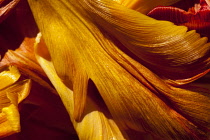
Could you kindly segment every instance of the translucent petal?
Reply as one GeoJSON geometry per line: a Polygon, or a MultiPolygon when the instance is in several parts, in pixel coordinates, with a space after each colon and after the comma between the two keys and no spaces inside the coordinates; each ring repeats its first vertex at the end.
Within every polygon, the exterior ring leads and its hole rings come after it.
{"type": "MultiPolygon", "coordinates": [[[[78,103],[74,104],[74,94],[79,94],[77,93],[73,93],[73,91],[66,86],[58,76],[55,71],[55,69],[51,61],[49,61],[50,59],[49,54],[47,54],[47,50],[46,46],[38,41],[36,46],[36,56],[38,61],[46,73],[58,92],[70,116],[70,118],[78,135],[80,139],[100,140],[105,139],[124,139],[124,137],[121,133],[121,132],[117,126],[112,120],[113,119],[108,119],[100,110],[94,102],[87,98],[86,111],[89,110],[87,114],[82,118],[81,118],[79,122],[74,119],[74,110],[78,107],[74,108],[74,105],[80,105],[78,103]]],[[[82,103],[84,100],[80,100],[81,104],[85,104],[86,100],[85,101],[85,103],[82,103]]]]}
{"type": "Polygon", "coordinates": [[[25,80],[18,82],[16,82],[20,76],[20,74],[17,69],[16,67],[12,66],[8,67],[5,67],[3,68],[0,74],[0,79],[2,79],[0,93],[0,137],[4,137],[20,131],[20,121],[18,109],[18,103],[19,103],[28,96],[30,89],[31,85],[31,81],[29,80],[25,80]],[[5,81],[2,80],[6,79],[5,80],[5,81]]]}
{"type": "Polygon", "coordinates": [[[0,90],[6,87],[11,85],[17,81],[19,79],[20,75],[20,74],[17,68],[13,66],[9,67],[2,67],[0,71],[1,71],[0,74],[0,84],[1,82],[0,86],[0,90]]]}
{"type": "MultiPolygon", "coordinates": [[[[171,105],[169,101],[176,101],[170,96],[176,95],[178,90],[172,88],[156,75],[140,63],[133,59],[117,47],[127,42],[131,44],[136,44],[135,36],[129,33],[136,33],[141,35],[141,43],[147,41],[144,45],[148,45],[153,37],[157,37],[162,31],[167,32],[171,27],[175,27],[172,23],[166,22],[169,26],[165,28],[158,21],[151,19],[147,22],[148,17],[134,11],[129,11],[128,15],[122,16],[128,9],[122,7],[118,4],[107,1],[101,4],[102,1],[81,1],[80,5],[77,1],[72,0],[54,1],[41,1],[29,0],[34,16],[47,45],[47,49],[40,46],[36,50],[38,60],[60,95],[68,111],[80,138],[88,139],[106,137],[114,137],[112,132],[121,132],[104,128],[111,128],[107,121],[102,125],[98,108],[95,104],[100,101],[94,100],[87,95],[86,103],[82,102],[84,106],[84,117],[81,122],[77,123],[72,117],[74,112],[74,93],[72,93],[75,81],[74,76],[81,73],[78,79],[82,79],[82,82],[86,83],[87,77],[92,80],[111,114],[109,115],[118,125],[121,129],[131,129],[139,131],[146,131],[158,136],[167,139],[192,139],[205,133],[183,115],[180,110],[171,105]],[[125,22],[120,22],[117,24],[127,24],[128,21],[138,20],[145,26],[138,28],[143,31],[147,29],[146,33],[151,37],[145,39],[141,32],[136,32],[130,28],[124,30],[124,28],[115,29],[117,23],[117,19],[126,18],[125,22]],[[95,7],[101,10],[84,11],[81,7],[86,5],[95,7]],[[154,25],[158,24],[162,28],[153,34],[153,30],[157,29],[147,25],[143,22],[154,25]],[[87,127],[91,129],[80,135],[81,130],[87,127]],[[109,36],[118,34],[120,39],[116,40],[109,36]],[[105,20],[101,20],[100,13],[104,13],[105,20]],[[116,24],[105,24],[108,19],[116,24]],[[96,26],[95,23],[99,21],[103,26],[96,26]],[[96,125],[93,122],[95,116],[97,121],[96,125]],[[107,131],[109,135],[100,135],[107,131]],[[140,18],[130,18],[134,15],[140,18]],[[95,131],[97,125],[99,126],[98,131],[95,131]],[[113,28],[115,32],[109,31],[113,28]],[[47,50],[49,50],[49,54],[46,54],[47,50]],[[91,14],[95,12],[94,17],[91,14]],[[116,11],[120,10],[121,14],[116,11]],[[106,5],[110,6],[107,9],[106,5]],[[92,16],[91,19],[88,13],[92,16]],[[119,9],[115,9],[117,6],[119,9]]],[[[179,36],[185,34],[187,29],[184,27],[177,27],[180,31],[171,34],[179,36]]],[[[143,52],[150,52],[155,53],[154,48],[158,50],[155,46],[151,48],[142,49],[142,56],[147,57],[143,52]]],[[[189,37],[194,36],[193,39],[199,38],[199,35],[192,32],[185,35],[189,37]]],[[[205,38],[194,43],[197,44],[205,44],[205,38]]],[[[172,37],[166,34],[162,38],[166,40],[172,37]]],[[[134,22],[126,27],[133,27],[134,22]]],[[[138,49],[132,53],[139,53],[138,49]]],[[[174,53],[170,49],[168,54],[174,53]]],[[[158,61],[154,59],[154,64],[158,61]]],[[[84,101],[82,96],[80,101],[84,101]]],[[[207,47],[204,47],[204,53],[207,47]]],[[[82,111],[77,114],[81,115],[82,111]]]]}
{"type": "Polygon", "coordinates": [[[209,58],[209,54],[210,44],[207,42],[208,38],[201,38],[199,34],[194,31],[187,31],[187,27],[181,26],[177,26],[170,22],[164,21],[159,21],[151,18],[133,10],[127,8],[114,2],[108,0],[98,1],[93,1],[85,0],[85,4],[83,4],[92,17],[94,21],[98,23],[103,29],[107,31],[119,40],[123,45],[140,59],[140,61],[144,60],[143,64],[147,66],[155,72],[159,74],[164,77],[173,79],[180,78],[187,78],[192,77],[208,69],[210,64],[209,58]]]}

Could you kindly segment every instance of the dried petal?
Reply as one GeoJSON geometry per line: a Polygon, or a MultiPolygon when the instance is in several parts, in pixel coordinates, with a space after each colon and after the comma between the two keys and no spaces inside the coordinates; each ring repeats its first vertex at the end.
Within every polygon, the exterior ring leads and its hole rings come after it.
{"type": "Polygon", "coordinates": [[[31,84],[30,80],[26,80],[18,82],[16,82],[20,76],[19,72],[18,71],[15,67],[8,67],[8,69],[2,69],[1,73],[0,74],[0,79],[5,79],[6,84],[5,85],[1,87],[0,92],[0,129],[0,137],[4,137],[20,131],[20,124],[18,108],[18,103],[19,103],[28,96],[30,89],[31,84]]]}

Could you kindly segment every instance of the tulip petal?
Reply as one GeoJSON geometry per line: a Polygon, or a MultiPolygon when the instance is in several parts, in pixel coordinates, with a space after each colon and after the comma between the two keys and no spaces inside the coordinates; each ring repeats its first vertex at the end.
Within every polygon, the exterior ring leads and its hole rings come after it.
{"type": "Polygon", "coordinates": [[[12,134],[16,133],[20,131],[20,125],[19,116],[20,118],[19,114],[18,109],[15,105],[11,104],[10,106],[3,108],[1,113],[0,114],[0,138],[3,137],[8,136],[12,134]]]}
{"type": "MultiPolygon", "coordinates": [[[[35,42],[35,38],[25,38],[19,48],[14,51],[12,50],[8,50],[4,56],[0,63],[0,67],[7,65],[13,65],[17,67],[22,75],[28,76],[33,80],[37,82],[41,85],[47,88],[53,93],[57,94],[55,90],[48,84],[44,78],[47,76],[45,74],[37,62],[35,58],[33,47],[33,45],[35,42]]],[[[0,85],[0,89],[1,87],[3,85],[0,85]]],[[[3,80],[5,80],[4,78],[3,80]]]]}
{"type": "Polygon", "coordinates": [[[163,0],[159,1],[155,0],[114,0],[119,3],[120,3],[120,4],[132,9],[140,12],[144,14],[146,14],[151,10],[157,6],[161,5],[163,6],[167,6],[175,3],[181,0],[163,0]]]}
{"type": "Polygon", "coordinates": [[[30,80],[26,80],[18,82],[16,82],[19,78],[20,77],[20,73],[18,71],[14,66],[9,66],[11,67],[0,69],[3,70],[0,74],[0,78],[1,80],[5,79],[7,81],[3,81],[1,82],[3,86],[1,86],[0,93],[0,137],[4,137],[20,131],[20,119],[18,109],[18,103],[19,103],[28,96],[30,89],[31,85],[31,81],[30,80]]]}
{"type": "MultiPolygon", "coordinates": [[[[90,4],[80,0],[81,6],[78,2],[73,0],[52,1],[28,0],[37,23],[43,36],[45,42],[50,53],[45,56],[41,51],[43,47],[38,47],[36,52],[38,61],[47,74],[60,95],[69,113],[75,128],[80,138],[91,139],[92,137],[100,139],[102,132],[110,132],[109,135],[113,137],[113,132],[121,133],[115,130],[108,131],[102,128],[108,124],[108,120],[105,125],[101,125],[100,114],[99,110],[95,104],[97,102],[88,97],[86,98],[85,115],[81,122],[77,123],[72,117],[75,109],[71,85],[73,85],[75,73],[85,70],[85,72],[95,85],[109,110],[113,119],[121,129],[133,129],[139,131],[146,131],[158,136],[167,139],[193,139],[205,134],[201,129],[186,118],[179,112],[173,108],[167,95],[171,93],[177,93],[172,88],[156,75],[139,63],[121,51],[118,46],[123,45],[117,40],[113,41],[109,34],[99,27],[94,25],[96,21],[101,20],[100,16],[95,16],[96,20],[92,20],[87,13],[91,15],[90,11],[85,11],[81,7],[90,4]],[[82,135],[80,135],[83,128],[89,129],[82,135]],[[97,121],[97,127],[94,124],[93,120],[97,121]],[[87,110],[93,109],[87,115],[87,110]],[[44,12],[36,12],[41,10],[44,12]]],[[[100,13],[104,11],[109,13],[110,9],[102,6],[105,5],[95,3],[95,7],[103,8],[96,12],[100,13]]],[[[129,30],[124,30],[127,32],[118,33],[122,35],[121,42],[129,42],[129,38],[123,37],[129,30]]],[[[152,36],[145,41],[150,42],[152,37],[157,37],[160,31],[153,35],[148,25],[148,32],[152,36]]],[[[121,7],[110,1],[105,1],[110,5],[122,8],[120,11],[124,13],[127,9],[121,7]]],[[[176,27],[172,23],[166,22],[170,26],[162,30],[166,31],[172,26],[176,27]]],[[[186,27],[177,27],[184,30],[184,33],[180,32],[181,36],[186,33],[186,27]]],[[[138,18],[147,21],[148,17],[144,16],[138,18]]],[[[196,33],[191,32],[187,34],[189,38],[196,33]]],[[[142,51],[149,51],[154,52],[150,47],[142,51]]],[[[112,20],[120,19],[122,15],[118,14],[117,18],[112,20]]],[[[110,31],[109,27],[113,29],[111,25],[104,28],[110,31]]],[[[194,38],[200,38],[197,33],[194,38]]],[[[159,23],[152,19],[152,23],[159,23]]],[[[82,76],[86,77],[82,71],[82,76]]],[[[174,35],[180,35],[179,32],[174,35]]],[[[138,15],[137,11],[134,15],[138,15]]],[[[134,20],[129,18],[126,20],[134,20]]],[[[108,20],[111,16],[106,18],[108,20]]],[[[169,51],[168,54],[173,53],[169,51]]],[[[147,57],[144,53],[143,56],[147,57]]],[[[101,0],[96,2],[102,2],[101,0]]],[[[108,137],[104,135],[102,137],[108,137]]],[[[205,37],[204,42],[205,45],[205,37]]]]}
{"type": "Polygon", "coordinates": [[[207,43],[207,38],[205,37],[201,38],[199,34],[194,31],[187,31],[187,27],[181,26],[177,26],[170,22],[166,21],[159,21],[151,18],[135,11],[127,8],[114,2],[108,0],[98,1],[92,1],[86,0],[84,6],[90,14],[95,22],[96,22],[103,28],[110,33],[115,37],[129,50],[138,57],[143,64],[147,66],[156,73],[160,74],[163,77],[174,79],[183,78],[187,78],[192,77],[208,69],[210,64],[209,53],[210,47],[210,43],[207,43]]]}
{"type": "MultiPolygon", "coordinates": [[[[82,139],[98,140],[109,139],[124,139],[124,137],[121,133],[121,132],[117,126],[112,120],[107,118],[99,109],[95,103],[88,98],[87,99],[86,110],[88,113],[78,122],[74,120],[74,109],[75,111],[74,104],[74,94],[71,89],[68,88],[62,81],[58,76],[56,72],[52,62],[48,60],[51,60],[50,55],[46,46],[43,41],[39,41],[40,37],[39,35],[37,38],[37,43],[35,44],[36,56],[37,59],[40,64],[46,73],[58,92],[70,116],[72,122],[77,133],[79,138],[82,139]]],[[[87,83],[85,79],[83,83],[87,83]]],[[[80,94],[80,91],[77,93],[80,94]]],[[[75,104],[78,105],[80,104],[75,104]]]]}
{"type": "Polygon", "coordinates": [[[86,99],[88,88],[88,83],[89,79],[87,73],[86,75],[85,71],[77,71],[77,73],[75,75],[75,79],[73,84],[74,98],[74,119],[77,121],[81,120],[82,114],[84,112],[84,108],[86,103],[86,99]]]}
{"type": "Polygon", "coordinates": [[[19,79],[20,75],[20,74],[17,68],[13,66],[9,67],[6,68],[6,67],[1,68],[0,79],[0,84],[1,82],[0,86],[0,89],[2,89],[13,84],[14,83],[19,79]]]}

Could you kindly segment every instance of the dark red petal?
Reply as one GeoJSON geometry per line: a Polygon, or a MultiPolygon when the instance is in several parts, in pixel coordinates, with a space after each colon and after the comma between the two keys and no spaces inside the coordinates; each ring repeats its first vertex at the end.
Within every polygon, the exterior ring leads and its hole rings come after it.
{"type": "Polygon", "coordinates": [[[189,8],[188,11],[175,7],[169,6],[171,7],[160,6],[155,8],[150,12],[147,15],[151,17],[160,20],[165,20],[170,21],[177,25],[182,25],[187,26],[189,30],[195,30],[199,33],[200,33],[202,37],[206,37],[210,38],[210,8],[205,1],[206,0],[201,0],[200,3],[201,8],[197,11],[193,10],[196,8],[189,8]]]}
{"type": "Polygon", "coordinates": [[[162,6],[164,7],[160,6],[153,9],[153,10],[148,13],[148,16],[152,17],[158,20],[167,20],[172,22],[176,24],[185,23],[189,21],[189,15],[183,10],[175,7],[167,6],[169,7],[162,6]]]}
{"type": "Polygon", "coordinates": [[[189,7],[190,8],[195,6],[193,5],[197,3],[198,4],[200,0],[180,0],[180,1],[170,6],[182,9],[186,11],[188,11],[189,7]]]}

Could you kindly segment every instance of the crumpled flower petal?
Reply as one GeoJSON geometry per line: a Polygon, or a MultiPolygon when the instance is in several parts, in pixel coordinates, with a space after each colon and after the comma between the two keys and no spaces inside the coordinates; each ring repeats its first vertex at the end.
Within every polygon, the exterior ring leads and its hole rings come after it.
{"type": "Polygon", "coordinates": [[[7,80],[3,82],[5,86],[0,88],[0,133],[0,137],[4,137],[18,132],[20,131],[20,118],[18,110],[18,104],[24,99],[28,96],[30,89],[31,84],[30,80],[25,80],[17,82],[20,76],[20,74],[17,69],[13,66],[11,67],[7,67],[1,68],[0,78],[0,82],[2,79],[6,79],[7,80]]]}

